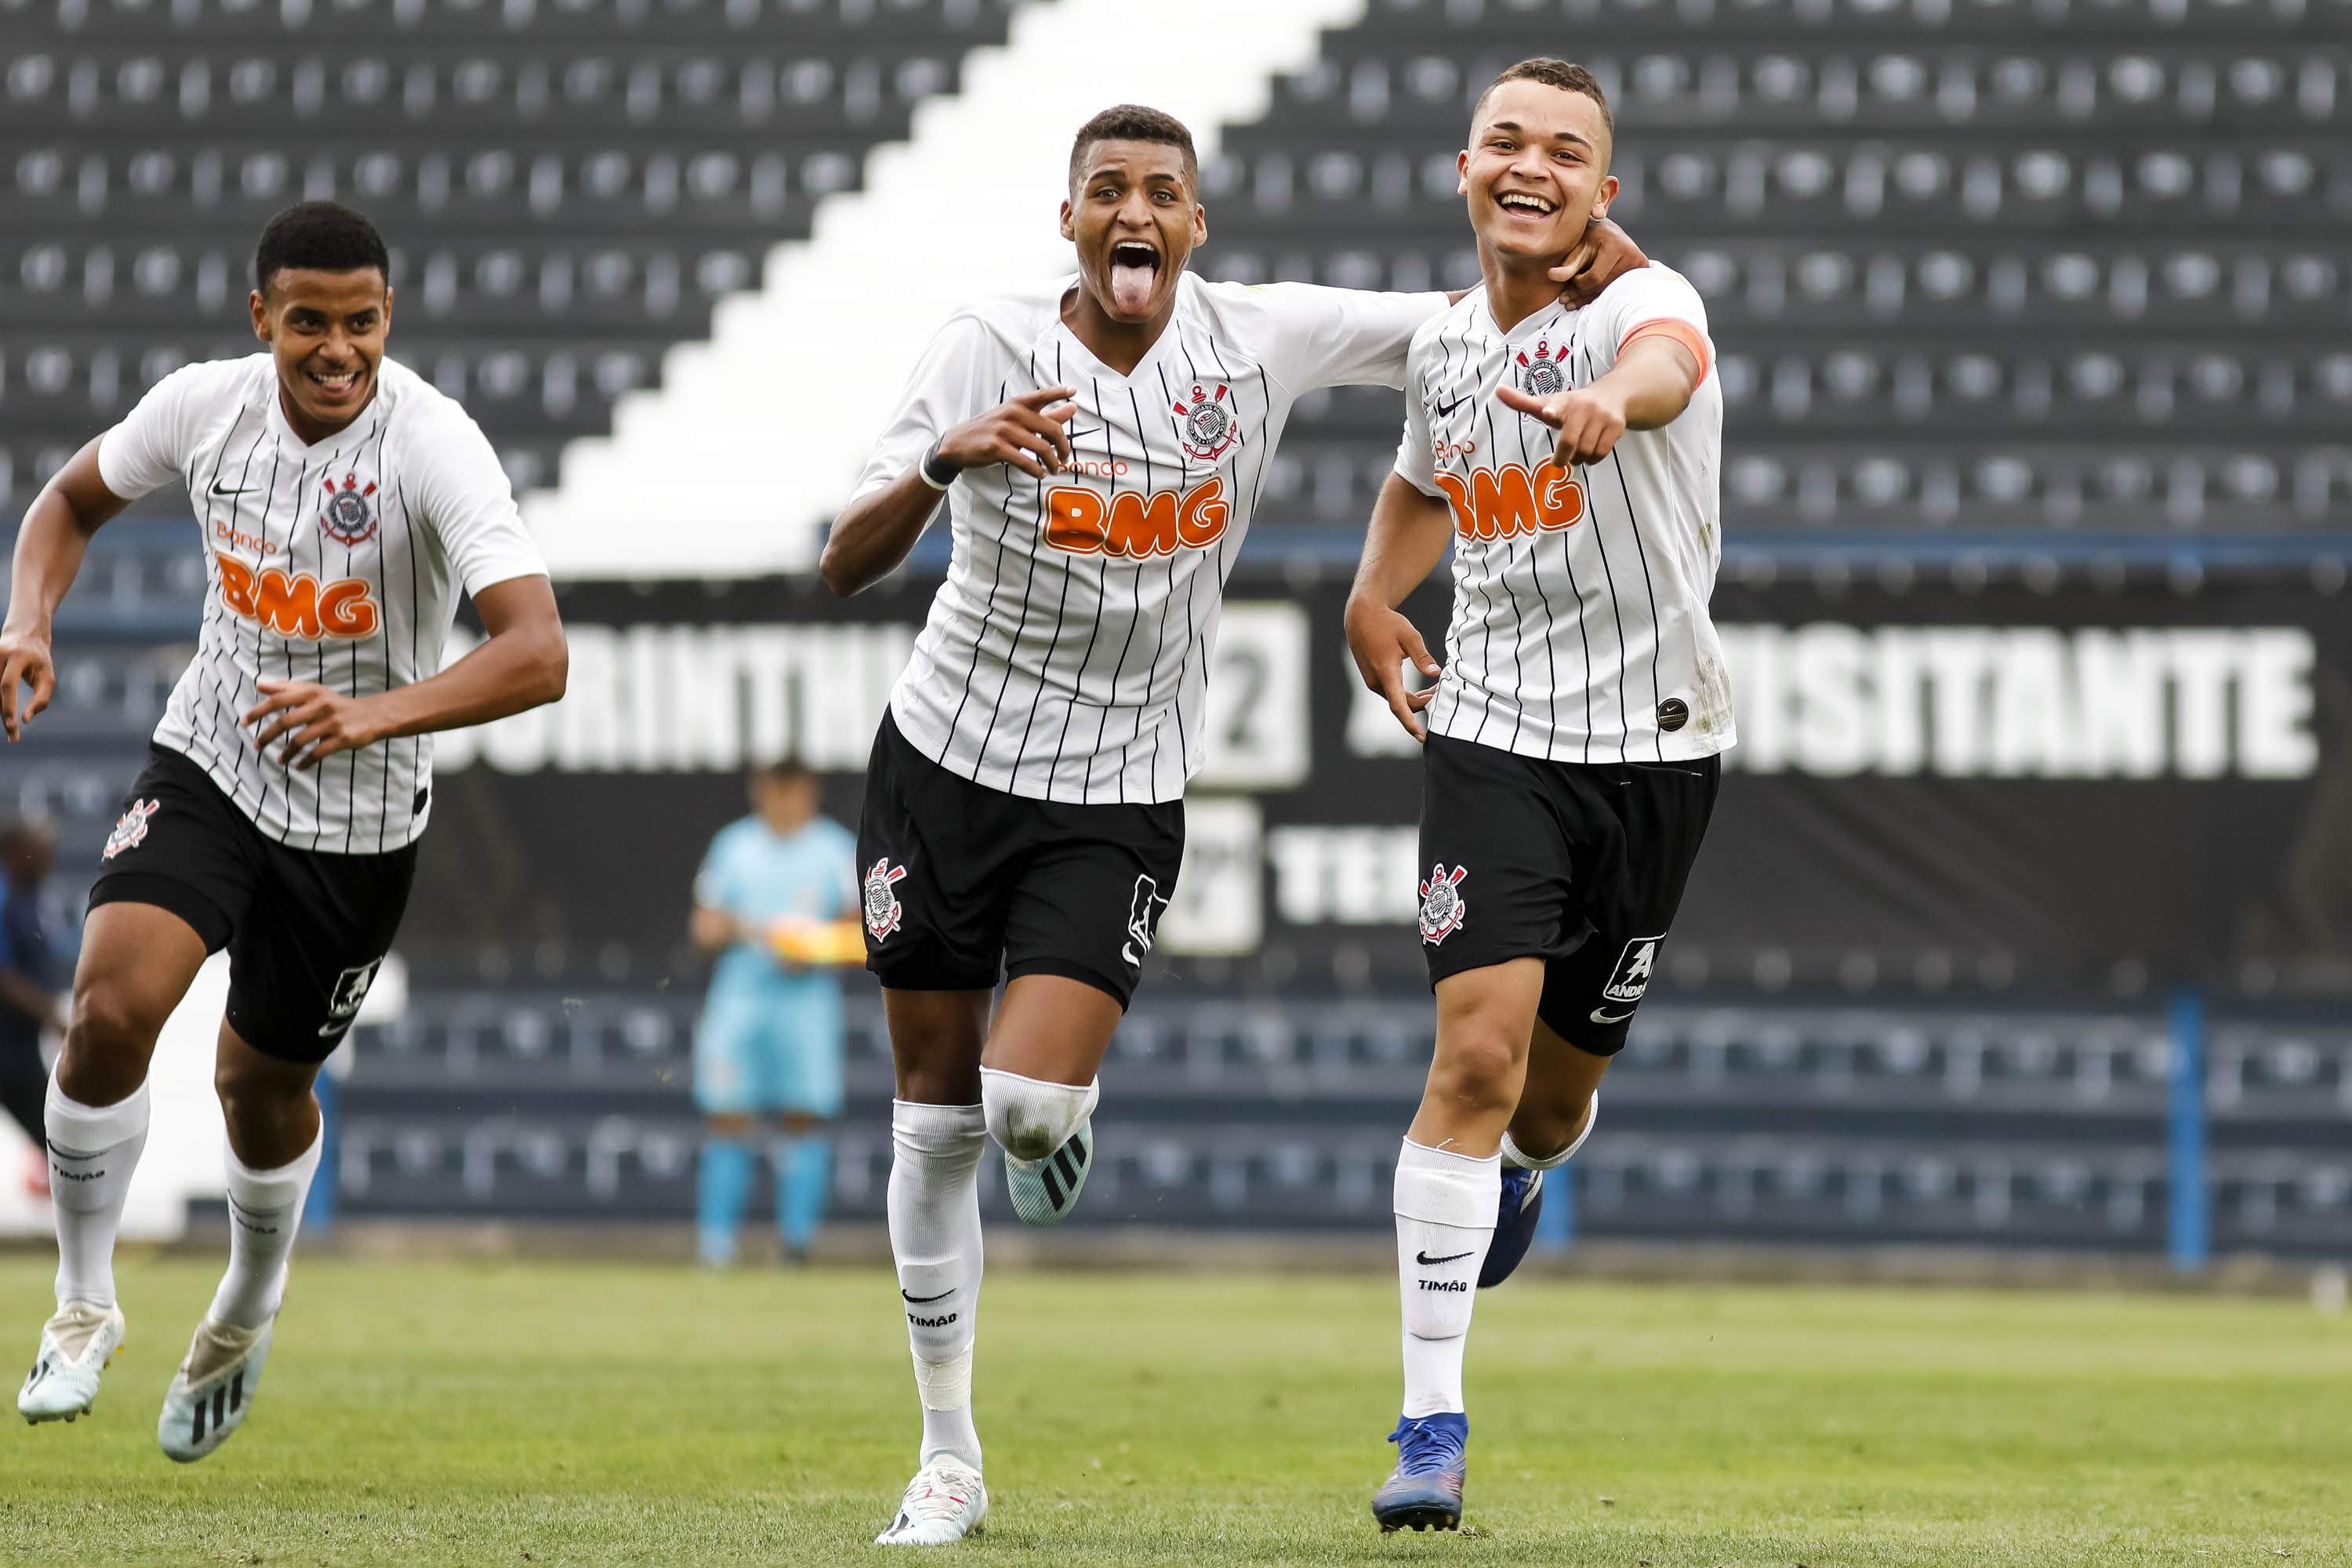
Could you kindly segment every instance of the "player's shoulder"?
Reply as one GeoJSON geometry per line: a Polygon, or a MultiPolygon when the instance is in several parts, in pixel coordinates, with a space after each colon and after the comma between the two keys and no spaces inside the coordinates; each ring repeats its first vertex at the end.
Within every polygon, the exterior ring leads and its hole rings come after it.
{"type": "Polygon", "coordinates": [[[1408,348],[1409,361],[1433,351],[1441,340],[1452,337],[1480,321],[1486,307],[1486,289],[1483,282],[1469,289],[1462,298],[1432,315],[1416,328],[1408,348]]]}
{"type": "Polygon", "coordinates": [[[1627,271],[1611,281],[1587,309],[1604,310],[1656,304],[1702,304],[1702,297],[1686,277],[1662,262],[1652,260],[1646,266],[1627,271]]]}
{"type": "Polygon", "coordinates": [[[1050,331],[1059,317],[1060,300],[1070,280],[1062,280],[1015,290],[982,295],[958,307],[939,327],[936,338],[959,347],[993,346],[1006,353],[1022,353],[1050,331]]]}
{"type": "Polygon", "coordinates": [[[194,405],[242,401],[276,376],[272,356],[265,351],[250,354],[184,363],[157,381],[155,389],[185,400],[194,405]]]}

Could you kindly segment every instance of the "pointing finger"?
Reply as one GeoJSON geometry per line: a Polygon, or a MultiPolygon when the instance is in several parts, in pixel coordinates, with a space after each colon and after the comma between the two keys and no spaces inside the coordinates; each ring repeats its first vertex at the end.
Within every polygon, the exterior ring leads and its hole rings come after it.
{"type": "Polygon", "coordinates": [[[1496,399],[1516,411],[1539,419],[1557,427],[1560,425],[1560,419],[1548,403],[1528,395],[1513,386],[1505,386],[1498,389],[1496,399]]]}

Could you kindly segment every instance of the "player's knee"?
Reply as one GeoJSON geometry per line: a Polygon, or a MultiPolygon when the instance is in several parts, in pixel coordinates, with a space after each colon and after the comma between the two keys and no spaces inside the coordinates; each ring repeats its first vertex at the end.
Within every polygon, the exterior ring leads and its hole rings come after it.
{"type": "Polygon", "coordinates": [[[983,1070],[982,1100],[989,1133],[1011,1158],[1031,1162],[1046,1159],[1074,1134],[1091,1111],[1095,1098],[1093,1086],[1077,1087],[1046,1082],[1003,1071],[983,1070]]]}
{"type": "Polygon", "coordinates": [[[1515,1040],[1503,1028],[1475,1025],[1450,1032],[1442,1042],[1431,1072],[1432,1088],[1439,1097],[1465,1110],[1486,1110],[1507,1109],[1517,1103],[1526,1055],[1526,1042],[1515,1040]]]}
{"type": "Polygon", "coordinates": [[[1519,1148],[1532,1157],[1548,1157],[1568,1147],[1582,1126],[1591,1098],[1587,1095],[1571,1100],[1564,1097],[1523,1098],[1510,1123],[1511,1136],[1519,1148]]]}
{"type": "Polygon", "coordinates": [[[158,1010],[124,988],[116,986],[87,986],[78,989],[58,1072],[60,1087],[73,1099],[89,1104],[108,1104],[134,1090],[146,1076],[148,1065],[168,1010],[158,1010]]]}

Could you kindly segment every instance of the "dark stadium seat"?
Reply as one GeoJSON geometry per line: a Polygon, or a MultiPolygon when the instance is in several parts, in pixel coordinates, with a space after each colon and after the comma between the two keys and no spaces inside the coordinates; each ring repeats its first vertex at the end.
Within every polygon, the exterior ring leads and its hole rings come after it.
{"type": "MultiPolygon", "coordinates": [[[[1264,119],[1232,130],[1204,176],[1213,237],[1200,263],[1213,276],[1405,289],[1463,287],[1477,278],[1453,162],[1478,86],[1517,58],[1565,51],[1591,67],[1613,100],[1620,220],[1706,295],[1727,395],[1726,529],[1840,526],[2265,531],[2326,526],[2344,501],[2351,280],[2334,237],[2352,216],[2352,8],[2340,0],[2058,0],[2028,7],[2008,0],[1377,0],[1359,25],[1328,36],[1316,65],[1281,83],[1264,119]]],[[[1390,462],[1398,424],[1392,397],[1344,395],[1300,410],[1269,486],[1286,519],[1360,526],[1390,462]]]]}
{"type": "Polygon", "coordinates": [[[200,355],[251,352],[241,324],[254,234],[271,212],[305,196],[345,199],[376,217],[394,252],[395,353],[467,399],[521,487],[549,481],[564,440],[607,430],[614,397],[656,383],[668,347],[705,336],[718,300],[755,286],[772,247],[807,235],[815,202],[859,184],[867,151],[905,134],[915,104],[952,89],[969,49],[1003,39],[1013,0],[1,0],[0,205],[0,512],[16,510],[47,471],[172,365],[200,355]]]}

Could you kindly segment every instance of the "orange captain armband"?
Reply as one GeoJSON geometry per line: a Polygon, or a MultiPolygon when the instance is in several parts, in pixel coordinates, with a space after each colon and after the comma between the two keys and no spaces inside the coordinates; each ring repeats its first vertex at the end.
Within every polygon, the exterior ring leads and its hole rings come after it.
{"type": "Polygon", "coordinates": [[[1689,322],[1678,319],[1662,318],[1640,323],[1628,331],[1617,348],[1619,357],[1633,342],[1651,337],[1663,337],[1680,344],[1692,354],[1700,371],[1693,390],[1704,383],[1711,369],[1711,355],[1706,337],[1689,322]]]}
{"type": "Polygon", "coordinates": [[[857,922],[849,921],[826,921],[788,917],[772,923],[764,932],[770,951],[779,959],[788,963],[809,965],[841,965],[862,963],[866,956],[863,931],[857,922]]]}

